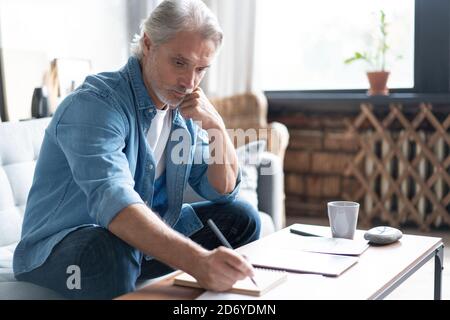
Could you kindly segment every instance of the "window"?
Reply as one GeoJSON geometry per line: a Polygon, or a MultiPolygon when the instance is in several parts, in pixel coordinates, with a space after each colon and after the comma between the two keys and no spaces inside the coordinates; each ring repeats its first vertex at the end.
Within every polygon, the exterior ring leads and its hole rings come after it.
{"type": "Polygon", "coordinates": [[[34,88],[42,86],[45,72],[49,69],[51,61],[55,58],[68,58],[87,59],[92,62],[93,72],[115,70],[125,64],[128,56],[128,48],[126,12],[127,0],[99,0],[95,1],[83,0],[43,0],[39,1],[29,0],[0,0],[0,44],[1,52],[4,102],[7,106],[0,109],[3,121],[8,120],[12,121],[31,118],[31,101],[34,88]]]}
{"type": "Polygon", "coordinates": [[[391,49],[387,56],[386,69],[392,73],[388,83],[390,88],[414,88],[415,0],[346,0],[342,1],[328,0],[258,0],[256,53],[257,52],[259,86],[264,90],[330,90],[363,89],[367,87],[367,80],[365,75],[368,65],[360,60],[347,66],[343,61],[357,51],[370,50],[373,46],[373,35],[378,32],[380,9],[385,12],[388,25],[388,43],[391,49]],[[394,59],[401,54],[402,59],[394,59]]]}

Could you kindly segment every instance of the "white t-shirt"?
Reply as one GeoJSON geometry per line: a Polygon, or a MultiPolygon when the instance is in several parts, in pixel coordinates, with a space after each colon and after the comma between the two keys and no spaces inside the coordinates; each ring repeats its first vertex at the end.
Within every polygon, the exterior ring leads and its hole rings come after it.
{"type": "Polygon", "coordinates": [[[172,122],[172,112],[167,106],[165,110],[156,109],[157,112],[152,121],[147,136],[147,140],[153,152],[156,164],[155,180],[164,172],[165,168],[165,152],[167,143],[170,133],[172,122]]]}

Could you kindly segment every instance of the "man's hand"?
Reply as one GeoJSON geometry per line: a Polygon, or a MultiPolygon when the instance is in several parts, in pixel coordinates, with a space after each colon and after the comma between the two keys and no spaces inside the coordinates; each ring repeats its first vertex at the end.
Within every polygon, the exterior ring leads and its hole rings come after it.
{"type": "Polygon", "coordinates": [[[200,87],[197,87],[191,94],[187,95],[179,107],[182,115],[185,119],[190,119],[201,122],[201,127],[206,130],[211,129],[209,128],[225,129],[225,126],[221,117],[206,96],[200,87]]]}
{"type": "Polygon", "coordinates": [[[212,163],[208,166],[208,180],[218,193],[225,194],[229,193],[235,188],[238,169],[237,158],[233,144],[228,135],[224,122],[219,114],[199,87],[191,94],[187,95],[179,107],[182,115],[185,119],[191,119],[200,123],[202,129],[207,130],[211,141],[215,142],[213,150],[214,148],[214,156],[211,154],[212,163]]]}
{"type": "Polygon", "coordinates": [[[234,251],[223,246],[208,252],[198,261],[198,265],[192,270],[192,274],[197,280],[201,287],[209,290],[218,291],[224,291],[228,290],[239,280],[254,276],[254,270],[251,264],[243,257],[234,251]]]}

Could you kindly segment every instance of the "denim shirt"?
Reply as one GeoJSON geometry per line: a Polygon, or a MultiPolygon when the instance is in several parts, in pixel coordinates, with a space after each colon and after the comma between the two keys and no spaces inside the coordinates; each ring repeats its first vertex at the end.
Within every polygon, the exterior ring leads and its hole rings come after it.
{"type": "MultiPolygon", "coordinates": [[[[120,71],[88,76],[83,84],[62,101],[46,129],[26,207],[22,229],[21,239],[14,253],[13,268],[16,275],[33,270],[43,264],[51,252],[52,248],[70,232],[84,226],[96,225],[106,228],[115,216],[123,209],[132,204],[142,203],[151,208],[155,184],[155,159],[146,138],[152,119],[156,113],[156,108],[149,95],[143,81],[140,64],[137,58],[131,57],[120,71]]],[[[210,184],[207,177],[209,153],[208,134],[192,121],[183,118],[177,109],[173,109],[171,134],[166,148],[166,182],[168,206],[162,218],[167,224],[184,235],[189,236],[204,226],[189,204],[183,204],[183,193],[188,182],[199,195],[208,200],[219,203],[233,201],[239,189],[241,174],[239,170],[235,189],[229,194],[220,194],[210,184]]]]}

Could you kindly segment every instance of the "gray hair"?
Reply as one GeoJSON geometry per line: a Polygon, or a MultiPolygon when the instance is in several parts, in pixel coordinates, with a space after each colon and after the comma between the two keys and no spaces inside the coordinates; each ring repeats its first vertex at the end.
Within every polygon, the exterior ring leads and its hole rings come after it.
{"type": "Polygon", "coordinates": [[[140,34],[136,34],[131,44],[131,53],[135,56],[141,59],[143,55],[143,45],[144,33],[148,35],[155,47],[172,39],[179,31],[194,31],[199,32],[206,39],[214,40],[217,49],[221,45],[223,37],[223,33],[216,17],[202,0],[165,0],[156,7],[151,14],[141,25],[140,34]]]}

